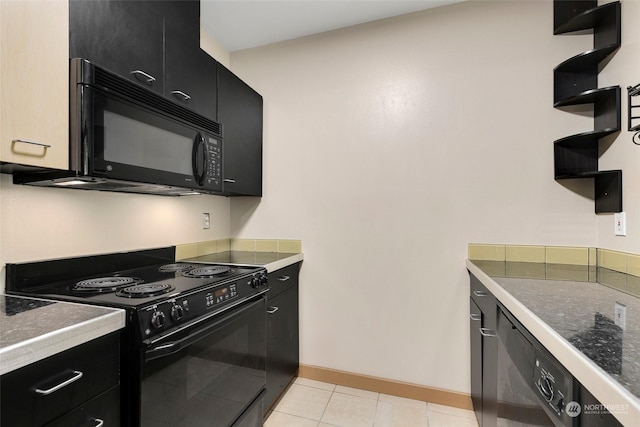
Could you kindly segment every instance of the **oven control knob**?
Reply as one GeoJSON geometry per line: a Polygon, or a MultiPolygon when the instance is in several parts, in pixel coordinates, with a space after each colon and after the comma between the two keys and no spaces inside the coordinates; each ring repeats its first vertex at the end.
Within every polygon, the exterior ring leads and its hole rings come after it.
{"type": "Polygon", "coordinates": [[[165,322],[165,316],[163,312],[161,311],[154,311],[154,312],[151,316],[151,321],[150,319],[151,324],[155,329],[159,329],[163,327],[165,322]]]}
{"type": "Polygon", "coordinates": [[[259,287],[261,283],[260,278],[257,276],[255,276],[252,278],[251,285],[254,289],[255,288],[259,287]]]}
{"type": "Polygon", "coordinates": [[[175,304],[171,309],[170,315],[172,319],[172,320],[177,321],[181,319],[184,315],[184,309],[181,305],[177,304],[175,304]]]}
{"type": "Polygon", "coordinates": [[[263,273],[262,273],[260,277],[260,281],[262,286],[267,286],[268,282],[268,278],[267,274],[263,273]]]}

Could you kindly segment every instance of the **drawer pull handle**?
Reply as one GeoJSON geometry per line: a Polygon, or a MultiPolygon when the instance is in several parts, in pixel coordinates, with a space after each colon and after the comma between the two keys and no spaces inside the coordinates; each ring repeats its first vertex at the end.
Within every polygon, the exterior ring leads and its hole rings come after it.
{"type": "Polygon", "coordinates": [[[479,328],[479,330],[482,336],[487,337],[495,337],[496,335],[494,330],[486,328],[479,328]]]}
{"type": "Polygon", "coordinates": [[[481,319],[481,314],[471,313],[470,315],[470,319],[474,321],[480,321],[481,319]]]}
{"type": "Polygon", "coordinates": [[[182,101],[188,101],[192,98],[189,95],[179,90],[175,90],[170,93],[172,94],[177,98],[181,98],[182,101]]]}
{"type": "Polygon", "coordinates": [[[35,392],[42,395],[49,395],[70,384],[76,381],[77,381],[83,377],[83,373],[79,371],[73,371],[74,375],[74,376],[67,380],[51,388],[46,390],[36,389],[35,392]]]}
{"type": "Polygon", "coordinates": [[[223,179],[223,182],[228,183],[235,183],[237,182],[233,179],[223,179]]]}
{"type": "Polygon", "coordinates": [[[96,418],[92,420],[96,422],[96,423],[95,427],[102,427],[104,425],[104,421],[102,419],[98,419],[96,418]]]}
{"type": "Polygon", "coordinates": [[[156,80],[156,78],[149,74],[141,70],[135,70],[131,72],[138,80],[143,81],[149,85],[151,86],[156,80]]]}
{"type": "Polygon", "coordinates": [[[267,308],[267,313],[270,314],[272,314],[278,311],[279,309],[280,308],[276,306],[272,306],[271,308],[270,306],[268,310],[267,308]]]}
{"type": "Polygon", "coordinates": [[[290,276],[287,276],[286,275],[279,277],[278,280],[284,282],[289,280],[290,278],[290,276]]]}
{"type": "Polygon", "coordinates": [[[474,290],[473,293],[475,296],[480,297],[486,297],[488,295],[487,292],[480,290],[474,290]]]}
{"type": "Polygon", "coordinates": [[[52,145],[39,142],[32,141],[20,139],[14,139],[13,141],[12,139],[12,144],[21,143],[39,146],[44,147],[44,149],[51,148],[51,146],[52,145]]]}

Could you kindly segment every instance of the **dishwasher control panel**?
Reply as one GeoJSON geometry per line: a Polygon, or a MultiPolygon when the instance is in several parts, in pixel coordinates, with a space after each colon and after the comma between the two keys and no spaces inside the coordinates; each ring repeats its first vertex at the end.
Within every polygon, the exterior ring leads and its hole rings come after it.
{"type": "Polygon", "coordinates": [[[573,392],[573,377],[559,362],[544,349],[534,345],[536,351],[536,355],[533,373],[533,382],[536,390],[549,409],[560,419],[567,417],[565,410],[566,405],[572,400],[573,392]]]}

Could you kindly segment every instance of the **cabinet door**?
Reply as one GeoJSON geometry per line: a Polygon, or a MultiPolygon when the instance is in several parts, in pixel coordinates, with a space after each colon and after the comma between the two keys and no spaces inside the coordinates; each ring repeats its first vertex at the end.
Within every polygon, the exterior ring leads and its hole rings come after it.
{"type": "Polygon", "coordinates": [[[263,116],[263,97],[222,65],[218,65],[218,121],[224,126],[224,146],[223,193],[230,195],[239,195],[262,196],[262,138],[263,116]]]}
{"type": "Polygon", "coordinates": [[[471,396],[474,410],[480,427],[482,427],[482,365],[483,361],[482,354],[482,336],[479,329],[482,324],[482,313],[474,301],[470,298],[470,344],[471,364],[470,368],[471,374],[471,396]]]}
{"type": "Polygon", "coordinates": [[[178,29],[183,34],[196,42],[199,47],[200,31],[200,0],[165,0],[161,1],[153,0],[146,0],[142,2],[147,9],[162,17],[167,22],[174,27],[178,29]]]}
{"type": "Polygon", "coordinates": [[[163,69],[163,21],[161,17],[153,13],[145,6],[144,2],[75,0],[71,0],[69,9],[70,25],[69,42],[70,56],[84,58],[116,73],[143,85],[161,94],[163,93],[162,83],[163,69]]]}
{"type": "Polygon", "coordinates": [[[497,363],[498,357],[498,343],[495,335],[497,327],[497,306],[492,295],[493,304],[490,310],[483,310],[482,315],[482,327],[490,334],[495,336],[482,336],[482,397],[483,401],[482,406],[482,426],[495,426],[497,422],[497,385],[498,367],[497,363]]]}
{"type": "Polygon", "coordinates": [[[205,52],[200,49],[198,40],[193,40],[183,34],[168,23],[165,23],[165,65],[164,88],[165,96],[184,105],[213,120],[216,120],[217,89],[216,84],[217,62],[205,52]]]}
{"type": "Polygon", "coordinates": [[[497,364],[498,352],[498,344],[496,335],[497,323],[497,302],[495,298],[488,290],[475,276],[471,275],[470,280],[471,314],[480,317],[479,321],[470,320],[471,332],[471,383],[472,401],[480,427],[496,426],[497,422],[497,382],[498,368],[497,364]]]}
{"type": "Polygon", "coordinates": [[[270,408],[297,374],[299,363],[299,332],[298,287],[295,286],[268,300],[267,319],[267,341],[266,380],[265,411],[270,408]]]}
{"type": "Polygon", "coordinates": [[[0,7],[0,161],[68,170],[69,146],[68,142],[69,90],[68,40],[69,22],[67,1],[3,1],[0,7]]]}

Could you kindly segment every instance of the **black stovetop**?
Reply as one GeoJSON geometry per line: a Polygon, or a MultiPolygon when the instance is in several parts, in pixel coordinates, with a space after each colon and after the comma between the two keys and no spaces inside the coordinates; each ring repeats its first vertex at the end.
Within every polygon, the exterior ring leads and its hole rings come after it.
{"type": "Polygon", "coordinates": [[[7,291],[21,294],[123,308],[137,308],[175,297],[184,293],[202,288],[211,287],[248,275],[260,270],[256,267],[242,266],[220,266],[205,264],[174,262],[173,248],[161,249],[102,255],[87,257],[54,260],[31,263],[7,265],[7,291]],[[150,291],[149,295],[139,291],[150,291]]]}

